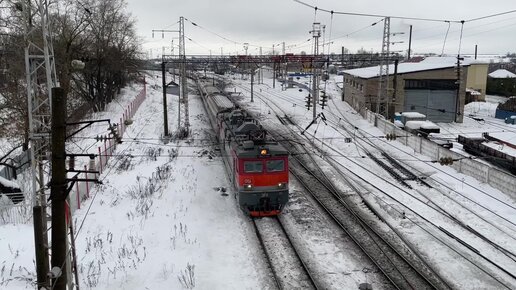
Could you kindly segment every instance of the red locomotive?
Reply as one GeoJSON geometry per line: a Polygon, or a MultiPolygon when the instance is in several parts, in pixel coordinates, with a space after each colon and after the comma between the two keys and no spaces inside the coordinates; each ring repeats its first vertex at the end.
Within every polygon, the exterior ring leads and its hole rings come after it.
{"type": "Polygon", "coordinates": [[[201,89],[205,106],[208,112],[209,117],[216,131],[221,147],[222,155],[241,208],[251,216],[271,216],[279,214],[288,201],[289,190],[288,185],[289,178],[288,165],[288,151],[280,144],[267,140],[266,132],[259,123],[243,110],[234,107],[233,103],[216,88],[206,83],[201,83],[201,89]]]}

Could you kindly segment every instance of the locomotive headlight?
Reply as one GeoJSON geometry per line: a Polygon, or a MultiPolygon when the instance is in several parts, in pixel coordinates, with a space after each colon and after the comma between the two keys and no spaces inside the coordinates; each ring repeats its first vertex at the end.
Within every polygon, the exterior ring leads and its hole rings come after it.
{"type": "Polygon", "coordinates": [[[281,182],[279,183],[278,184],[278,188],[286,188],[287,183],[281,182]]]}
{"type": "Polygon", "coordinates": [[[244,187],[245,190],[251,190],[253,186],[251,185],[253,184],[245,184],[244,187]]]}

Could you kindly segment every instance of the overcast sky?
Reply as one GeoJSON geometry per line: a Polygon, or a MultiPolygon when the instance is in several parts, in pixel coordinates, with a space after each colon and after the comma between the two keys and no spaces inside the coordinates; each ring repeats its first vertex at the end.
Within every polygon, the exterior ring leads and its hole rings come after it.
{"type": "MultiPolygon", "coordinates": [[[[185,35],[192,40],[186,40],[186,54],[210,54],[220,54],[222,49],[224,54],[244,53],[243,43],[249,43],[248,54],[259,54],[259,46],[263,46],[263,53],[270,53],[274,43],[276,51],[281,51],[281,43],[285,42],[287,52],[311,52],[310,32],[314,20],[326,26],[324,35],[327,42],[331,38],[330,48],[332,52],[340,53],[342,45],[353,52],[362,48],[369,51],[381,51],[383,22],[371,26],[382,17],[365,17],[334,14],[332,22],[329,13],[318,11],[316,15],[312,9],[290,0],[127,0],[128,10],[138,21],[138,31],[143,40],[143,47],[148,53],[151,49],[154,57],[162,54],[162,47],[166,47],[166,54],[170,54],[172,38],[177,37],[177,33],[167,33],[163,40],[161,33],[156,33],[152,39],[152,29],[164,29],[177,30],[179,17],[182,16],[199,26],[193,26],[189,21],[185,21],[185,35]]],[[[477,0],[394,0],[390,1],[378,0],[301,0],[306,3],[333,11],[452,20],[466,20],[516,9],[516,1],[510,0],[481,1],[477,0]]],[[[503,54],[516,51],[516,12],[478,21],[465,22],[461,53],[466,54],[473,53],[475,44],[479,44],[479,54],[503,54]]],[[[404,32],[405,34],[391,37],[391,42],[404,42],[391,45],[391,51],[406,51],[408,47],[409,26],[413,25],[412,50],[417,53],[432,52],[441,54],[449,24],[443,22],[391,19],[391,33],[404,32]]],[[[444,51],[445,54],[456,55],[459,48],[460,24],[451,23],[444,51]]],[[[178,45],[178,39],[174,39],[174,45],[178,45]]]]}

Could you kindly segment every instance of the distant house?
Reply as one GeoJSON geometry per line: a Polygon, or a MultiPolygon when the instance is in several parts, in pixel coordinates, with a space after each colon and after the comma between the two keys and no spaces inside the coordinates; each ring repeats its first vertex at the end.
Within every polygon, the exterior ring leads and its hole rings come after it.
{"type": "Polygon", "coordinates": [[[488,74],[489,77],[495,79],[501,79],[512,78],[516,78],[516,74],[513,73],[505,69],[500,69],[488,74]]]}
{"type": "MultiPolygon", "coordinates": [[[[457,86],[457,80],[456,57],[427,57],[398,64],[396,77],[394,64],[389,66],[388,88],[389,118],[392,119],[394,112],[404,112],[413,111],[425,114],[429,120],[436,122],[463,122],[463,112],[466,96],[466,89],[481,99],[485,98],[486,84],[488,64],[477,62],[471,59],[461,60],[460,87],[457,86]]],[[[343,100],[347,102],[363,115],[365,108],[375,112],[378,94],[379,66],[362,68],[343,71],[343,100]]]]}
{"type": "Polygon", "coordinates": [[[488,75],[487,90],[488,94],[507,96],[507,97],[516,95],[516,74],[513,73],[505,69],[498,69],[488,75]]]}

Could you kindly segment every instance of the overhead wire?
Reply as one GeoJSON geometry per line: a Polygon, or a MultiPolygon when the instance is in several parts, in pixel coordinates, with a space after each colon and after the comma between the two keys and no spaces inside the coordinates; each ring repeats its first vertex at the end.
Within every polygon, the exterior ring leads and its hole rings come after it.
{"type": "Polygon", "coordinates": [[[442,49],[441,56],[445,55],[444,54],[445,47],[446,45],[447,39],[451,25],[450,21],[449,23],[448,21],[448,26],[445,36],[442,49]]]}
{"type": "Polygon", "coordinates": [[[420,21],[443,22],[451,21],[452,22],[460,23],[460,21],[453,20],[439,19],[426,18],[414,17],[396,16],[392,15],[386,15],[374,14],[362,13],[344,12],[324,9],[308,4],[299,0],[293,0],[293,1],[316,10],[316,11],[319,10],[324,12],[337,14],[342,15],[358,16],[375,17],[384,17],[382,18],[389,17],[395,19],[415,20],[420,21]]]}
{"type": "Polygon", "coordinates": [[[190,19],[184,18],[186,20],[194,26],[206,31],[222,39],[232,43],[235,44],[243,44],[243,43],[235,41],[221,35],[206,28],[200,25],[195,22],[191,21],[190,19]]]}
{"type": "Polygon", "coordinates": [[[381,19],[373,23],[356,30],[350,33],[348,33],[344,35],[336,37],[332,39],[330,39],[330,41],[334,41],[334,40],[342,38],[351,36],[352,35],[367,29],[374,26],[383,21],[384,21],[384,18],[381,19]]]}

